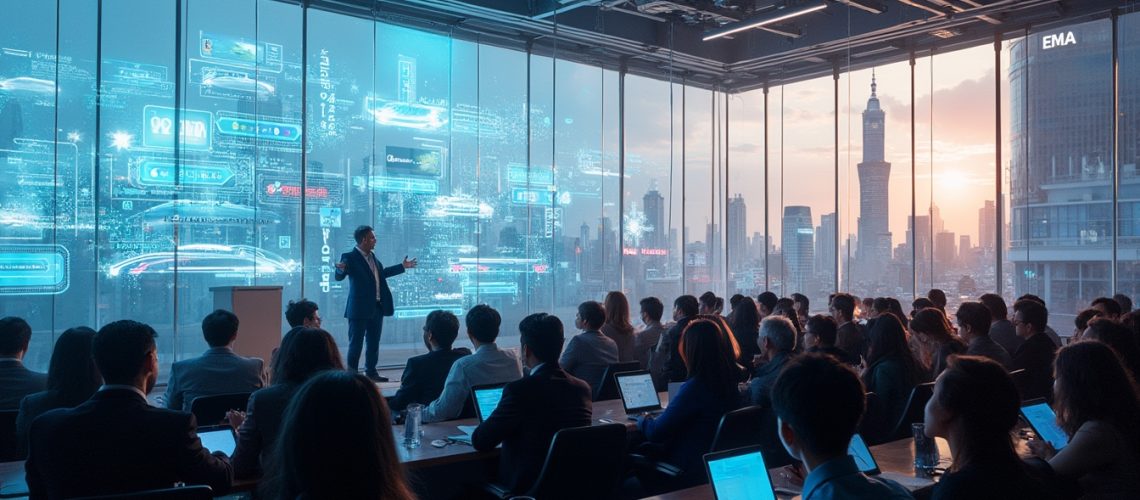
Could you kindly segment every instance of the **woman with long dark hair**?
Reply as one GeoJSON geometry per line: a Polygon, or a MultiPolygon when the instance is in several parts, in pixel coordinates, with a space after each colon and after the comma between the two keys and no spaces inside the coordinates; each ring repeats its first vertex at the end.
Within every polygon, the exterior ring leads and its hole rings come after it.
{"type": "Polygon", "coordinates": [[[895,422],[901,417],[910,394],[914,387],[923,380],[922,372],[908,347],[904,328],[902,324],[894,315],[889,314],[878,317],[869,331],[870,345],[867,359],[861,367],[861,375],[868,392],[875,392],[882,402],[885,422],[895,422]]]}
{"type": "Polygon", "coordinates": [[[272,364],[272,386],[255,391],[250,397],[245,414],[230,412],[229,419],[231,424],[238,432],[238,442],[231,460],[236,478],[248,478],[260,476],[263,458],[272,448],[278,437],[285,408],[301,386],[309,379],[322,371],[344,369],[340,353],[331,335],[322,329],[312,328],[293,329],[285,336],[272,364]]]}
{"type": "Polygon", "coordinates": [[[1020,396],[1011,378],[1000,363],[979,356],[951,356],[945,369],[937,379],[933,395],[925,407],[925,432],[930,437],[944,437],[950,445],[953,462],[933,491],[933,500],[969,498],[1045,499],[1054,497],[1019,458],[1014,447],[1011,432],[1018,422],[1020,396]]]}
{"type": "Polygon", "coordinates": [[[1053,405],[1058,426],[1069,436],[1069,442],[1059,453],[1042,440],[1031,440],[1029,444],[1034,454],[1046,460],[1058,476],[1078,481],[1083,491],[1083,498],[1134,498],[1140,490],[1140,417],[1140,390],[1113,350],[1100,341],[1082,341],[1065,346],[1057,352],[1054,363],[1055,380],[1053,405]]]}
{"type": "Polygon", "coordinates": [[[87,327],[75,327],[64,331],[56,341],[49,364],[47,377],[46,390],[26,396],[21,402],[16,422],[16,433],[21,453],[26,453],[28,434],[32,422],[35,418],[52,409],[75,407],[90,398],[102,384],[102,378],[92,356],[92,344],[96,331],[87,327]]]}
{"type": "Polygon", "coordinates": [[[740,350],[739,363],[746,367],[752,368],[754,357],[761,352],[758,344],[759,326],[759,314],[754,300],[750,297],[742,297],[729,320],[729,324],[732,334],[736,340],[740,350]]]}
{"type": "Polygon", "coordinates": [[[935,379],[947,366],[948,357],[954,354],[962,354],[967,350],[964,342],[952,333],[948,320],[942,310],[934,307],[929,307],[917,311],[909,323],[909,328],[912,335],[923,348],[930,359],[929,374],[929,379],[935,379]]]}
{"type": "Polygon", "coordinates": [[[344,499],[391,500],[414,499],[395,448],[396,444],[388,408],[373,382],[365,376],[340,370],[319,373],[303,385],[287,408],[282,424],[282,438],[278,441],[265,485],[266,497],[284,500],[340,498],[344,499]]]}
{"type": "Polygon", "coordinates": [[[1105,343],[1116,352],[1125,368],[1132,376],[1134,380],[1140,377],[1140,345],[1130,329],[1122,324],[1103,317],[1098,317],[1089,321],[1081,337],[1082,340],[1095,340],[1105,343]]]}
{"type": "Polygon", "coordinates": [[[605,310],[605,322],[599,331],[614,341],[618,345],[619,361],[624,362],[637,360],[635,348],[635,331],[630,319],[630,306],[627,298],[621,291],[610,291],[605,297],[603,306],[605,310]]]}

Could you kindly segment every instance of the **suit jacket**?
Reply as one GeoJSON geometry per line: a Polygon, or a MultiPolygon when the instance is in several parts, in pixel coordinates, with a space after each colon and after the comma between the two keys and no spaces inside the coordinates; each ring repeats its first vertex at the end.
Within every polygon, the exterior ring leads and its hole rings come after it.
{"type": "Polygon", "coordinates": [[[571,338],[568,343],[559,361],[559,365],[570,374],[588,383],[593,391],[602,385],[604,374],[609,365],[619,362],[619,350],[615,342],[598,331],[585,331],[571,338]]]}
{"type": "Polygon", "coordinates": [[[42,414],[54,409],[72,407],[60,399],[57,391],[43,391],[26,396],[21,402],[16,422],[16,436],[20,453],[25,456],[27,452],[28,436],[33,421],[42,414]]]}
{"type": "Polygon", "coordinates": [[[254,392],[247,403],[246,416],[238,430],[237,445],[231,460],[235,478],[242,479],[261,476],[263,459],[271,452],[279,434],[285,409],[299,388],[301,384],[280,383],[254,392]]]}
{"type": "Polygon", "coordinates": [[[660,323],[652,326],[648,326],[643,330],[635,334],[635,358],[639,361],[641,369],[650,370],[651,364],[652,354],[658,343],[661,336],[666,329],[660,323]]]}
{"type": "Polygon", "coordinates": [[[1008,320],[1003,319],[994,322],[990,325],[989,334],[990,338],[1004,348],[1007,352],[1011,354],[1015,353],[1024,342],[1024,340],[1016,335],[1014,325],[1008,320]]]}
{"type": "Polygon", "coordinates": [[[718,426],[724,414],[739,407],[740,401],[735,390],[725,391],[721,395],[713,391],[701,380],[690,377],[677,391],[662,414],[656,417],[638,417],[638,425],[647,441],[664,445],[666,462],[680,467],[683,472],[676,482],[670,483],[670,487],[687,487],[707,481],[702,459],[703,455],[709,452],[718,426]]]}
{"type": "MultiPolygon", "coordinates": [[[[348,277],[350,282],[348,298],[344,317],[350,319],[372,319],[376,312],[376,281],[366,260],[359,250],[354,248],[348,252],[342,254],[340,261],[346,263],[346,271],[337,269],[334,276],[337,282],[348,277]]],[[[379,286],[380,292],[380,313],[384,316],[394,316],[393,296],[387,283],[386,279],[405,272],[402,263],[385,268],[378,260],[373,252],[372,257],[378,272],[380,280],[379,286]]]]}
{"type": "Polygon", "coordinates": [[[192,402],[196,397],[234,393],[250,393],[265,386],[267,377],[262,359],[239,356],[227,347],[212,347],[198,357],[173,363],[165,395],[167,408],[185,411],[190,411],[192,402]]]}
{"type": "Polygon", "coordinates": [[[845,351],[850,355],[852,359],[858,359],[859,356],[867,356],[869,344],[863,328],[855,322],[848,322],[838,328],[837,333],[836,347],[845,351]]]}
{"type": "MultiPolygon", "coordinates": [[[[677,321],[663,333],[654,356],[662,359],[664,382],[684,382],[688,377],[687,369],[678,351],[681,336],[687,324],[693,320],[690,316],[677,321]]],[[[667,384],[662,384],[660,390],[667,384]]]]}
{"type": "Polygon", "coordinates": [[[26,396],[46,389],[46,374],[35,372],[26,368],[20,360],[8,358],[9,359],[0,359],[0,410],[17,410],[22,399],[26,396]]]}
{"type": "Polygon", "coordinates": [[[506,385],[501,401],[493,413],[472,433],[472,445],[479,451],[492,449],[499,444],[503,444],[499,468],[500,480],[511,492],[522,494],[531,488],[541,470],[554,434],[560,429],[590,425],[592,416],[591,389],[585,382],[570,375],[553,362],[541,365],[528,376],[506,385]]]}
{"type": "Polygon", "coordinates": [[[427,405],[439,397],[443,390],[445,380],[455,361],[472,353],[469,349],[463,348],[433,351],[422,355],[409,358],[406,363],[404,372],[400,380],[401,385],[397,393],[388,400],[390,410],[397,411],[405,409],[409,404],[416,403],[427,405]]]}
{"type": "Polygon", "coordinates": [[[1011,368],[1014,370],[1025,369],[1025,384],[1021,387],[1023,400],[1042,398],[1052,402],[1053,368],[1053,362],[1056,348],[1051,339],[1042,332],[1033,335],[1024,341],[1012,357],[1011,368]]]}
{"type": "Polygon", "coordinates": [[[203,448],[196,432],[196,420],[188,413],[150,407],[142,396],[128,389],[109,388],[100,391],[76,408],[51,410],[33,422],[30,435],[30,454],[26,464],[26,476],[31,498],[65,498],[113,494],[170,487],[177,482],[210,485],[216,495],[225,493],[231,485],[232,471],[229,461],[211,454],[203,448]]]}

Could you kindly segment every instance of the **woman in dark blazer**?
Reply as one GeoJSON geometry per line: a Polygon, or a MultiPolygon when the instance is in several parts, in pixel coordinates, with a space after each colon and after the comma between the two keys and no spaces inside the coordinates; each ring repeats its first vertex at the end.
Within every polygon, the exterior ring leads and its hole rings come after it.
{"type": "Polygon", "coordinates": [[[64,331],[57,340],[50,360],[46,390],[26,396],[21,402],[16,422],[18,451],[19,456],[26,456],[29,431],[33,420],[47,411],[59,408],[72,408],[87,400],[102,385],[102,377],[92,358],[92,343],[96,332],[89,327],[76,327],[64,331]]]}
{"type": "Polygon", "coordinates": [[[875,392],[882,403],[884,422],[890,427],[901,417],[913,388],[923,380],[922,371],[907,345],[906,334],[902,324],[894,315],[883,315],[876,320],[869,333],[870,341],[869,358],[861,366],[862,378],[868,392],[875,392]]]}

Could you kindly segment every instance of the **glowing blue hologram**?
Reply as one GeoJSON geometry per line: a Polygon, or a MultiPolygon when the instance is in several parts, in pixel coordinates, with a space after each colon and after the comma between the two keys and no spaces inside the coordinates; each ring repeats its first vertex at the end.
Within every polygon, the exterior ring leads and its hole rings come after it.
{"type": "Polygon", "coordinates": [[[135,276],[146,274],[169,274],[175,272],[193,274],[233,273],[251,275],[288,274],[298,271],[300,266],[296,261],[284,258],[262,249],[246,245],[192,244],[177,247],[177,256],[174,251],[152,252],[134,256],[106,266],[107,276],[117,277],[123,274],[135,276]]]}
{"type": "Polygon", "coordinates": [[[227,166],[199,165],[183,163],[177,166],[174,162],[148,159],[140,162],[137,174],[138,184],[145,186],[172,186],[176,184],[188,186],[219,187],[224,186],[235,177],[235,172],[227,166]]]}
{"type": "Polygon", "coordinates": [[[468,217],[482,219],[492,219],[495,209],[488,204],[477,200],[472,196],[459,196],[438,196],[430,203],[425,213],[425,217],[436,218],[459,217],[468,217]]]}
{"type": "Polygon", "coordinates": [[[479,282],[481,283],[462,286],[463,293],[466,295],[515,295],[519,292],[517,283],[511,282],[479,282]]]}
{"type": "Polygon", "coordinates": [[[243,118],[231,116],[225,116],[220,112],[217,122],[218,133],[227,136],[249,137],[286,142],[298,142],[301,138],[301,129],[299,124],[266,120],[258,118],[243,118]]]}
{"type": "MultiPolygon", "coordinates": [[[[155,105],[148,105],[143,107],[143,137],[142,142],[144,146],[171,149],[175,147],[175,108],[155,105]]],[[[203,150],[208,150],[211,145],[213,119],[211,112],[187,109],[183,109],[178,115],[179,126],[177,128],[179,136],[178,144],[180,148],[203,150]]]]}
{"type": "Polygon", "coordinates": [[[13,77],[15,78],[0,79],[0,91],[15,93],[19,92],[41,94],[53,94],[56,90],[54,81],[30,77],[13,77]]]}
{"type": "Polygon", "coordinates": [[[247,75],[233,74],[208,74],[203,76],[201,83],[203,87],[223,89],[249,93],[257,92],[259,95],[266,96],[274,94],[276,90],[275,86],[267,82],[252,78],[247,75]]]}
{"type": "Polygon", "coordinates": [[[234,226],[272,225],[281,223],[282,219],[278,213],[227,202],[184,200],[175,200],[155,206],[144,211],[140,214],[144,223],[152,225],[177,224],[194,224],[234,226]]]}
{"type": "Polygon", "coordinates": [[[432,106],[403,102],[385,102],[379,98],[372,96],[367,96],[364,101],[364,110],[365,114],[372,117],[377,124],[420,130],[436,130],[448,124],[447,110],[442,107],[432,106]]]}
{"type": "Polygon", "coordinates": [[[0,244],[0,295],[46,295],[63,293],[69,288],[70,260],[68,249],[60,245],[44,244],[0,244]]]}
{"type": "Polygon", "coordinates": [[[372,176],[368,182],[370,187],[376,191],[387,192],[395,192],[419,194],[433,194],[438,192],[439,186],[438,181],[427,179],[395,178],[382,176],[372,176]]]}
{"type": "Polygon", "coordinates": [[[428,304],[414,307],[397,307],[395,311],[395,317],[400,319],[413,318],[421,318],[425,317],[433,311],[440,310],[450,312],[458,316],[462,316],[466,311],[461,307],[450,305],[432,305],[428,304]]]}

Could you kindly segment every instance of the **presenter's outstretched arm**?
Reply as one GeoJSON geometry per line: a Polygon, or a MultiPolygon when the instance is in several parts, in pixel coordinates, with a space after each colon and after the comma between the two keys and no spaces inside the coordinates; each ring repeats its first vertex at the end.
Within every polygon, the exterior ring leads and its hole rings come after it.
{"type": "Polygon", "coordinates": [[[406,269],[414,268],[418,266],[418,262],[417,258],[413,258],[410,260],[408,260],[408,256],[405,256],[402,265],[406,269]]]}

